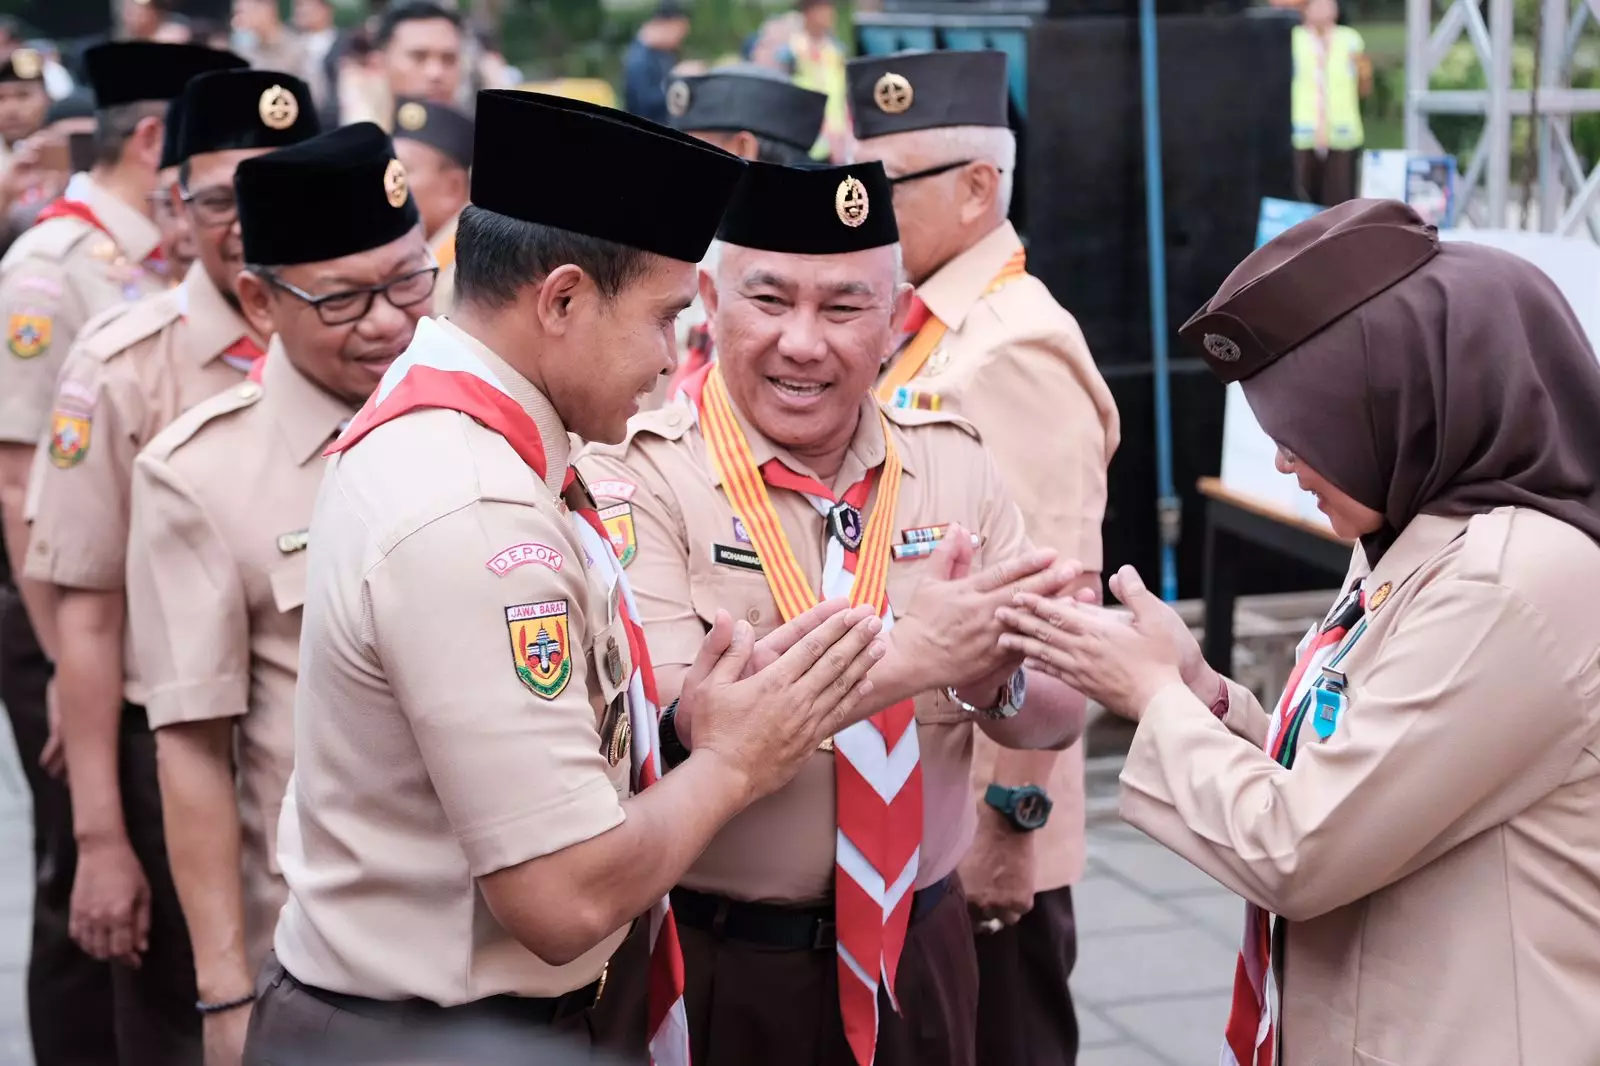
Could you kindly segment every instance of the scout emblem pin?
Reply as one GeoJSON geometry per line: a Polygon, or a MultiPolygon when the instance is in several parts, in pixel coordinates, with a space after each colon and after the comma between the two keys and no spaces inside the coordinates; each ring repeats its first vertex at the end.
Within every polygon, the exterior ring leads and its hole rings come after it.
{"type": "Polygon", "coordinates": [[[605,655],[605,664],[608,677],[613,685],[621,685],[623,678],[623,663],[619,647],[615,637],[608,637],[605,655]]]}
{"type": "Polygon", "coordinates": [[[838,186],[836,192],[836,213],[842,223],[852,228],[859,227],[867,220],[869,212],[869,201],[867,191],[863,183],[852,176],[847,176],[838,186]]]}
{"type": "Polygon", "coordinates": [[[625,697],[619,696],[609,707],[602,726],[603,738],[603,753],[611,766],[616,766],[629,756],[631,748],[632,728],[625,697]]]}
{"type": "Polygon", "coordinates": [[[274,84],[262,93],[259,100],[258,109],[261,120],[268,128],[277,131],[286,130],[293,126],[299,114],[299,104],[293,93],[280,85],[274,84]]]}
{"type": "Polygon", "coordinates": [[[682,117],[688,110],[691,100],[691,89],[685,81],[677,80],[669,87],[666,97],[666,106],[669,114],[674,117],[682,117]]]}
{"type": "Polygon", "coordinates": [[[427,110],[419,103],[412,101],[404,104],[399,108],[396,116],[398,124],[405,130],[416,131],[425,127],[427,119],[427,110]]]}
{"type": "Polygon", "coordinates": [[[829,515],[829,530],[848,551],[857,551],[861,544],[863,533],[862,517],[859,510],[847,503],[840,503],[833,508],[829,515]]]}
{"type": "Polygon", "coordinates": [[[391,159],[385,171],[383,182],[386,197],[389,204],[396,209],[401,208],[405,205],[408,193],[408,178],[405,168],[398,159],[391,159]]]}
{"type": "Polygon", "coordinates": [[[1385,581],[1373,594],[1368,605],[1368,609],[1374,611],[1378,610],[1386,601],[1392,591],[1392,583],[1385,581]]]}
{"type": "Polygon", "coordinates": [[[1242,353],[1236,342],[1220,334],[1208,333],[1203,337],[1203,345],[1208,353],[1221,362],[1229,363],[1238,361],[1241,357],[1242,353]]]}
{"type": "Polygon", "coordinates": [[[881,111],[890,114],[899,114],[907,111],[913,102],[914,91],[909,81],[901,75],[889,71],[881,76],[875,84],[873,93],[875,103],[881,111]]]}

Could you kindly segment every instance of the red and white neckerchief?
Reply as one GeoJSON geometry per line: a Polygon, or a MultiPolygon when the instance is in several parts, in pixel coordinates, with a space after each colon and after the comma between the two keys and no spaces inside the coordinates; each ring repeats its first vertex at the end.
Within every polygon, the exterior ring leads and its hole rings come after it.
{"type": "MultiPolygon", "coordinates": [[[[232,368],[247,374],[250,380],[260,383],[260,365],[266,351],[250,334],[244,333],[219,355],[232,368]]],[[[176,286],[175,297],[180,315],[186,319],[189,311],[189,278],[187,277],[176,286]]]]}
{"type": "MultiPolygon", "coordinates": [[[[418,323],[412,346],[386,372],[377,390],[325,454],[331,455],[351,448],[376,427],[417,409],[440,408],[463,412],[503,438],[540,479],[546,477],[546,456],[537,424],[474,353],[452,339],[435,323],[425,318],[418,323]]],[[[584,505],[569,509],[573,528],[608,589],[620,587],[634,671],[628,686],[627,705],[632,732],[631,761],[635,791],[654,785],[661,775],[658,746],[659,716],[654,676],[634,596],[584,488],[570,467],[564,479],[564,495],[584,505]]],[[[649,911],[651,952],[648,980],[649,1048],[654,1066],[689,1066],[688,1025],[683,999],[684,970],[678,936],[667,896],[660,899],[649,911]]]]}
{"type": "MultiPolygon", "coordinates": [[[[904,700],[834,736],[837,820],[835,887],[836,945],[841,1016],[845,1034],[859,1066],[871,1066],[876,1050],[880,983],[896,1012],[895,981],[909,923],[923,831],[922,774],[913,700],[904,700]]],[[[820,602],[793,555],[766,486],[797,492],[835,527],[826,544],[821,593],[827,597],[848,596],[854,605],[868,604],[879,610],[885,634],[894,626],[886,586],[901,467],[887,422],[883,422],[885,461],[839,496],[812,477],[796,473],[774,459],[757,467],[736,417],[718,365],[713,363],[702,376],[688,383],[686,391],[695,404],[700,428],[725,493],[754,545],[774,600],[787,621],[820,602]],[[862,518],[875,479],[878,489],[871,517],[862,518]]]]}
{"type": "MultiPolygon", "coordinates": [[[[45,206],[36,217],[34,226],[52,219],[67,217],[75,218],[87,223],[112,238],[111,232],[99,217],[91,205],[78,197],[84,190],[84,186],[78,184],[76,174],[63,194],[45,206]]],[[[166,263],[165,251],[159,245],[145,257],[144,263],[164,269],[166,263]]]]}
{"type": "MultiPolygon", "coordinates": [[[[1275,978],[1271,966],[1271,914],[1266,909],[1247,901],[1244,938],[1236,964],[1233,993],[1218,1066],[1274,1066],[1277,1038],[1275,978]]],[[[1298,742],[1298,730],[1290,730],[1291,715],[1309,698],[1324,666],[1331,665],[1348,640],[1359,636],[1357,625],[1365,606],[1365,596],[1359,582],[1336,602],[1323,621],[1309,630],[1297,649],[1297,661],[1272,717],[1264,749],[1282,765],[1286,756],[1293,761],[1287,746],[1298,742]]]]}

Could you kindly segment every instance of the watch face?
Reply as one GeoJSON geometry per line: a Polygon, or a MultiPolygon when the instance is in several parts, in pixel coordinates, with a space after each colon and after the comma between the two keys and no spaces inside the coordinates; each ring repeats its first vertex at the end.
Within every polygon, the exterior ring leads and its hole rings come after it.
{"type": "Polygon", "coordinates": [[[1012,707],[1020,708],[1025,703],[1027,684],[1027,675],[1025,670],[1019,669],[1013,675],[1008,685],[1008,692],[1009,702],[1012,707]]]}
{"type": "Polygon", "coordinates": [[[1013,816],[1018,824],[1027,829],[1036,829],[1044,825],[1050,812],[1050,802],[1040,791],[1029,789],[1017,795],[1013,809],[1013,816]]]}

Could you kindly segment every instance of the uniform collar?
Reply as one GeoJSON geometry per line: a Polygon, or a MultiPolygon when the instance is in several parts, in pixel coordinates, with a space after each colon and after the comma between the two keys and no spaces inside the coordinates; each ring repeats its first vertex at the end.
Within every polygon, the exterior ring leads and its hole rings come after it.
{"type": "Polygon", "coordinates": [[[959,330],[968,314],[1021,245],[1020,239],[1010,221],[1004,221],[986,236],[942,266],[929,278],[916,288],[916,292],[932,313],[950,330],[959,330]]]}
{"type": "Polygon", "coordinates": [[[288,357],[279,337],[274,336],[268,347],[262,374],[263,403],[280,429],[295,461],[302,466],[320,457],[330,441],[355,414],[355,410],[304,376],[288,357]]]}
{"type": "Polygon", "coordinates": [[[562,420],[547,397],[530,382],[480,341],[466,333],[445,317],[432,319],[451,340],[468,348],[490,369],[505,390],[533,420],[539,432],[546,459],[545,483],[556,496],[561,494],[571,455],[571,444],[562,420]]]}
{"type": "MultiPolygon", "coordinates": [[[[879,467],[884,461],[886,452],[877,403],[868,395],[860,405],[857,426],[834,484],[841,491],[856,482],[869,470],[879,467]]],[[[826,480],[816,476],[808,466],[786,449],[769,440],[751,425],[730,397],[735,417],[748,443],[754,462],[758,468],[769,460],[776,458],[792,471],[814,478],[825,485],[826,480]]],[[[907,474],[914,475],[914,463],[902,440],[897,440],[897,449],[902,469],[907,474]]],[[[713,478],[720,486],[721,480],[713,468],[713,478]]]]}
{"type": "Polygon", "coordinates": [[[1364,580],[1363,586],[1369,606],[1385,585],[1390,586],[1389,592],[1383,594],[1386,599],[1414,573],[1464,531],[1469,521],[1467,516],[1439,516],[1422,514],[1413,519],[1383,554],[1377,565],[1364,580]]]}
{"type": "Polygon", "coordinates": [[[89,207],[123,255],[132,263],[141,263],[159,247],[162,235],[153,221],[98,183],[87,173],[80,173],[71,178],[65,197],[81,201],[89,207]]]}
{"type": "Polygon", "coordinates": [[[212,281],[202,263],[196,260],[187,273],[180,287],[180,307],[186,320],[192,352],[202,365],[218,358],[237,342],[246,337],[259,341],[245,319],[225,298],[212,281]]]}

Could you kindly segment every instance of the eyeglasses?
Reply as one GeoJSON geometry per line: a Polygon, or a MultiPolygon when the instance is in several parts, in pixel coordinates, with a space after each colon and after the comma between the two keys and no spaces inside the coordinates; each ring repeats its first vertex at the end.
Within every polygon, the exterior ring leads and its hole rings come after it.
{"type": "Polygon", "coordinates": [[[180,186],[179,195],[191,214],[196,224],[209,227],[213,226],[230,225],[237,219],[237,199],[231,191],[215,189],[193,194],[180,186]]]}
{"type": "Polygon", "coordinates": [[[889,178],[889,185],[895,186],[940,175],[971,164],[976,161],[971,158],[945,163],[907,174],[889,178]]]}
{"type": "Polygon", "coordinates": [[[416,305],[432,294],[440,267],[430,266],[381,285],[320,295],[310,294],[270,273],[264,279],[313,307],[324,325],[337,326],[357,322],[369,313],[377,295],[382,294],[391,305],[401,309],[416,305]]]}

